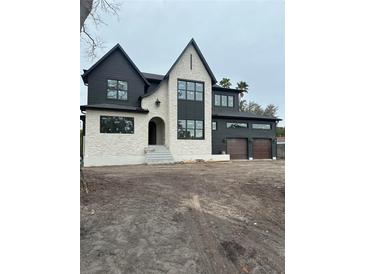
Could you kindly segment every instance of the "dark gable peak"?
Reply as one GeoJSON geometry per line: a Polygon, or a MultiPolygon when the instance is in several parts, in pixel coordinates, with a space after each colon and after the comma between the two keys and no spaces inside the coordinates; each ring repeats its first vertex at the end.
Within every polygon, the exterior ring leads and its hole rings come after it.
{"type": "Polygon", "coordinates": [[[88,75],[98,66],[105,60],[115,51],[119,51],[127,60],[130,64],[135,70],[143,80],[147,86],[150,86],[150,83],[148,81],[131,59],[123,49],[120,45],[119,42],[93,65],[87,70],[84,70],[84,72],[82,76],[82,78],[85,84],[88,83],[88,75]]]}

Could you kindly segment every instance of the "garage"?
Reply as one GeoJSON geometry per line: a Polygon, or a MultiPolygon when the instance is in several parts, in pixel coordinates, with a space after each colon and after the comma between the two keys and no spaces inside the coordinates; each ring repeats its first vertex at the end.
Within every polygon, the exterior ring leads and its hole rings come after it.
{"type": "Polygon", "coordinates": [[[270,139],[254,139],[253,142],[253,159],[271,159],[272,157],[272,144],[270,139]]]}
{"type": "Polygon", "coordinates": [[[248,158],[247,147],[247,139],[239,138],[231,138],[227,139],[227,153],[230,155],[230,159],[246,159],[248,158]]]}

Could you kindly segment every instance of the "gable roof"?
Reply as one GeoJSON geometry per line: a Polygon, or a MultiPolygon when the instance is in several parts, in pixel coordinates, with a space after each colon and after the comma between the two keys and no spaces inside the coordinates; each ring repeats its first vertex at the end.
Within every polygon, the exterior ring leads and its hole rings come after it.
{"type": "Polygon", "coordinates": [[[170,73],[174,67],[178,62],[184,53],[191,44],[195,49],[198,54],[198,55],[202,61],[205,68],[210,76],[212,81],[212,85],[213,85],[218,82],[217,81],[214,75],[204,57],[194,39],[192,38],[174,63],[166,74],[164,78],[164,79],[168,78],[168,77],[170,73]]]}
{"type": "Polygon", "coordinates": [[[142,72],[142,73],[145,77],[147,79],[151,81],[160,81],[164,79],[164,75],[157,74],[151,73],[142,72]]]}
{"type": "Polygon", "coordinates": [[[93,65],[87,70],[84,70],[84,75],[83,73],[82,78],[85,84],[88,83],[88,79],[87,78],[90,73],[105,60],[115,51],[119,51],[127,60],[130,64],[135,70],[143,80],[145,83],[145,84],[149,86],[150,84],[143,74],[142,74],[138,68],[127,54],[120,45],[119,42],[93,65]]]}

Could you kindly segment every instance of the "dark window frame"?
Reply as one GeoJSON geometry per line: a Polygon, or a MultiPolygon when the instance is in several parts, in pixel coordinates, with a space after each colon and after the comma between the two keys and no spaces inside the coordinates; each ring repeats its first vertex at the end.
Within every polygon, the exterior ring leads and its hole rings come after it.
{"type": "Polygon", "coordinates": [[[214,94],[214,106],[220,107],[221,105],[221,95],[219,94],[214,94]],[[217,95],[219,98],[219,105],[217,105],[215,99],[217,95]]]}
{"type": "Polygon", "coordinates": [[[221,95],[221,107],[228,107],[228,96],[226,95],[221,95]],[[226,99],[226,105],[223,105],[223,97],[227,98],[226,99]]]}
{"type": "Polygon", "coordinates": [[[205,98],[204,94],[205,88],[205,82],[192,80],[182,79],[178,78],[177,81],[177,99],[180,100],[192,101],[204,103],[205,98]],[[188,87],[188,82],[194,83],[194,98],[192,99],[188,99],[188,92],[190,92],[193,90],[189,90],[188,87]],[[197,91],[196,85],[197,83],[203,85],[203,90],[201,91],[197,91]],[[185,89],[180,89],[179,86],[179,82],[185,82],[185,89]],[[183,91],[185,94],[185,98],[179,98],[179,91],[183,91]],[[201,93],[202,97],[202,100],[197,100],[196,97],[196,93],[201,93]]]}
{"type": "Polygon", "coordinates": [[[124,80],[108,78],[106,80],[106,98],[107,100],[122,101],[128,101],[129,95],[129,85],[128,81],[124,80]],[[117,81],[116,96],[116,98],[109,98],[108,95],[108,90],[109,88],[108,81],[117,81]],[[127,99],[119,99],[119,91],[126,91],[127,95],[127,99]],[[125,82],[127,84],[127,88],[126,90],[120,89],[119,88],[119,82],[125,82]]]}
{"type": "Polygon", "coordinates": [[[234,108],[235,102],[235,96],[231,95],[218,94],[214,94],[214,106],[217,107],[230,108],[234,108]],[[226,102],[228,103],[225,105],[222,104],[222,98],[223,96],[227,98],[226,102]],[[219,97],[219,104],[216,104],[215,96],[219,97]],[[232,98],[232,103],[233,103],[231,107],[229,104],[229,98],[232,98]]]}
{"type": "Polygon", "coordinates": [[[177,139],[180,140],[204,140],[205,138],[205,120],[193,119],[178,119],[177,122],[177,139]],[[179,121],[184,121],[185,127],[185,129],[183,126],[183,137],[179,136],[179,121]],[[193,138],[187,137],[188,128],[190,130],[194,130],[194,136],[193,138]],[[202,137],[196,138],[196,132],[197,130],[201,130],[202,132],[202,137]],[[188,121],[194,121],[194,128],[189,128],[188,125],[188,121]],[[202,122],[202,128],[200,129],[198,129],[196,125],[197,123],[197,121],[202,122]]]}
{"type": "Polygon", "coordinates": [[[271,123],[252,123],[251,126],[252,129],[259,130],[272,130],[272,128],[273,128],[271,123]],[[254,125],[269,125],[270,128],[254,128],[254,125]]]}
{"type": "Polygon", "coordinates": [[[236,129],[249,128],[249,126],[247,122],[226,122],[226,128],[229,129],[236,129]],[[243,127],[231,127],[227,125],[229,124],[243,124],[247,125],[243,127]]]}
{"type": "Polygon", "coordinates": [[[217,121],[212,121],[212,131],[216,131],[217,129],[217,121]],[[213,124],[215,124],[215,129],[213,128],[213,124]]]}
{"type": "MultiPolygon", "coordinates": [[[[99,130],[100,134],[135,134],[134,117],[115,116],[105,115],[100,115],[100,126],[99,130]],[[115,121],[118,120],[121,122],[123,121],[125,124],[126,122],[125,121],[128,121],[132,123],[132,130],[130,131],[129,132],[120,130],[121,131],[107,131],[105,128],[106,126],[102,120],[106,118],[108,118],[112,121],[109,121],[109,123],[113,123],[114,128],[115,126],[115,121]]],[[[113,130],[113,127],[112,129],[109,130],[113,130]]]]}
{"type": "Polygon", "coordinates": [[[232,108],[234,108],[234,100],[235,102],[234,97],[233,95],[228,95],[227,98],[227,107],[232,108]],[[232,106],[229,105],[229,98],[232,98],[232,106]]]}

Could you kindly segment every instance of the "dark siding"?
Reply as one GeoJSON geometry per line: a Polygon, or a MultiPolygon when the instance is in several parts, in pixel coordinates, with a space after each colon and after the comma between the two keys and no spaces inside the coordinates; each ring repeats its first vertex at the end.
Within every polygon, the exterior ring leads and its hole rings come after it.
{"type": "Polygon", "coordinates": [[[115,51],[89,74],[88,79],[88,104],[113,104],[133,106],[140,106],[138,99],[138,97],[145,93],[145,83],[143,80],[126,59],[119,51],[115,51]],[[107,79],[123,80],[128,82],[128,100],[126,101],[106,99],[107,79]]]}
{"type": "Polygon", "coordinates": [[[217,122],[217,130],[212,132],[212,154],[221,154],[222,150],[227,152],[226,143],[226,138],[248,138],[248,151],[249,157],[252,157],[252,138],[267,138],[272,140],[272,147],[273,157],[277,156],[276,155],[276,149],[275,136],[276,122],[265,122],[257,120],[253,120],[221,119],[214,118],[211,120],[217,122]],[[226,122],[243,122],[248,123],[248,128],[240,128],[232,129],[226,128],[226,122]],[[253,129],[251,127],[252,123],[271,123],[271,130],[267,130],[253,129]]]}
{"type": "Polygon", "coordinates": [[[239,93],[234,92],[220,91],[214,91],[213,89],[212,104],[213,112],[224,112],[228,111],[231,112],[235,111],[239,111],[239,93]],[[215,96],[216,94],[219,95],[234,96],[234,104],[233,108],[231,107],[218,107],[214,105],[215,101],[215,96]]]}
{"type": "Polygon", "coordinates": [[[178,100],[178,119],[183,119],[200,120],[204,120],[204,99],[202,102],[185,100],[178,100]]]}
{"type": "Polygon", "coordinates": [[[149,86],[147,91],[146,93],[150,92],[156,89],[160,82],[161,81],[155,81],[148,79],[149,83],[150,81],[150,86],[149,86]]]}

